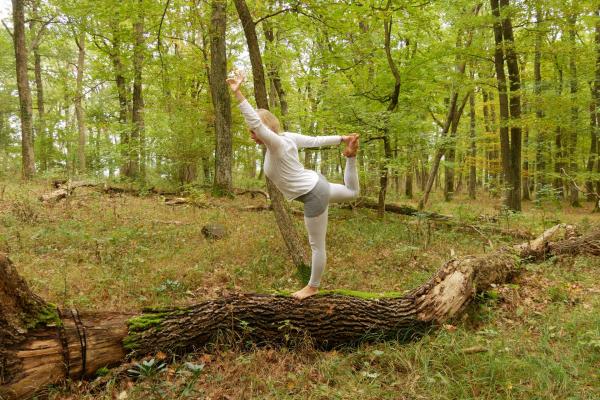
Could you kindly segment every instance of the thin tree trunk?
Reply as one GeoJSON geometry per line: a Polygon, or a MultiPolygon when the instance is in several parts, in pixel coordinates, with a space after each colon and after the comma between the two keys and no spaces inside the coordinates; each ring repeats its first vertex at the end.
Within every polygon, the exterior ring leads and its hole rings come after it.
{"type": "MultiPolygon", "coordinates": [[[[437,151],[434,157],[423,195],[419,202],[419,209],[423,209],[427,204],[431,190],[438,174],[440,162],[445,152],[445,147],[441,146],[437,151]]],[[[451,94],[451,99],[449,103],[449,107],[446,120],[442,129],[441,136],[443,140],[446,136],[455,117],[457,108],[458,90],[453,90],[451,94]]],[[[456,67],[456,72],[461,75],[464,75],[466,67],[466,61],[464,61],[458,63],[456,67]]],[[[466,42],[464,47],[467,48],[471,45],[473,35],[472,31],[467,34],[466,42]]],[[[477,4],[472,13],[476,16],[481,8],[481,4],[477,4]]]]}
{"type": "MultiPolygon", "coordinates": [[[[555,153],[554,151],[555,159],[554,166],[555,178],[553,184],[557,194],[564,199],[564,190],[563,179],[561,179],[564,160],[565,156],[564,153],[562,135],[563,137],[562,126],[559,119],[555,131],[555,153]]],[[[563,72],[561,66],[557,63],[558,80],[557,93],[559,100],[562,94],[563,82],[563,72]]]]}
{"type": "Polygon", "coordinates": [[[326,176],[328,175],[329,157],[329,153],[322,149],[319,151],[320,157],[320,173],[326,176]]]}
{"type": "Polygon", "coordinates": [[[523,168],[522,191],[522,200],[529,201],[531,200],[530,191],[530,167],[528,155],[529,141],[529,129],[527,126],[524,131],[525,132],[524,139],[524,144],[525,150],[523,158],[523,168]]]}
{"type": "MultiPolygon", "coordinates": [[[[391,39],[392,17],[384,19],[384,45],[388,66],[394,78],[394,86],[387,109],[389,115],[397,108],[401,85],[401,77],[391,53],[391,39]]],[[[392,157],[392,153],[389,136],[389,129],[386,125],[382,131],[383,135],[384,157],[379,166],[380,176],[380,180],[378,218],[383,219],[385,212],[385,202],[387,191],[389,171],[388,165],[392,157]]]]}
{"type": "Polygon", "coordinates": [[[13,34],[17,82],[17,86],[19,97],[21,128],[22,177],[25,179],[31,179],[35,173],[35,161],[33,145],[32,101],[28,75],[28,51],[26,43],[24,8],[24,0],[12,0],[13,14],[13,22],[14,30],[13,34]]]}
{"type": "Polygon", "coordinates": [[[38,117],[35,129],[37,133],[31,137],[38,137],[40,155],[39,153],[40,166],[43,171],[48,171],[53,151],[53,139],[52,135],[46,132],[46,119],[45,112],[44,91],[42,75],[42,70],[41,57],[39,48],[43,26],[38,31],[39,9],[39,0],[35,0],[31,2],[32,12],[32,17],[30,21],[30,29],[32,36],[32,50],[34,58],[34,71],[36,91],[36,97],[37,113],[38,117]]]}
{"type": "Polygon", "coordinates": [[[210,86],[215,115],[216,146],[215,153],[215,173],[213,187],[216,194],[228,194],[232,192],[232,148],[230,95],[225,81],[227,77],[227,67],[225,35],[226,31],[226,0],[213,0],[210,30],[211,53],[210,86]]]}
{"type": "Polygon", "coordinates": [[[484,181],[492,190],[492,186],[495,182],[495,176],[493,172],[493,148],[492,150],[493,143],[491,138],[494,134],[490,119],[489,103],[489,99],[488,92],[482,88],[482,95],[483,105],[482,109],[484,121],[484,126],[486,134],[485,151],[485,156],[487,165],[486,170],[484,177],[484,181]]]}
{"type": "Polygon", "coordinates": [[[469,198],[474,199],[476,198],[476,187],[477,183],[476,166],[477,151],[476,140],[476,122],[475,99],[475,91],[473,90],[469,99],[470,130],[470,147],[469,170],[469,182],[468,186],[469,198]]]}
{"type": "Polygon", "coordinates": [[[133,66],[134,74],[132,104],[132,129],[131,138],[132,150],[130,153],[130,163],[133,175],[141,180],[145,180],[145,147],[144,143],[145,139],[144,102],[142,86],[143,81],[144,49],[144,6],[141,0],[139,0],[137,13],[135,22],[133,26],[134,32],[133,66]]]}
{"type": "Polygon", "coordinates": [[[119,22],[117,18],[111,19],[112,36],[112,49],[110,49],[110,57],[113,64],[118,97],[119,107],[120,140],[121,158],[120,174],[126,177],[133,177],[132,170],[129,160],[131,130],[128,124],[129,118],[129,96],[130,92],[128,86],[125,76],[125,69],[121,57],[121,44],[119,26],[119,22]]]}
{"type": "MultiPolygon", "coordinates": [[[[291,258],[296,267],[300,270],[304,270],[310,264],[302,242],[289,212],[282,194],[270,180],[266,177],[267,187],[276,221],[291,258]]],[[[258,107],[268,109],[269,107],[267,95],[264,70],[254,22],[246,5],[245,0],[233,0],[244,30],[252,67],[255,99],[258,107]]],[[[264,169],[261,165],[261,176],[264,169]]],[[[263,150],[263,163],[264,161],[264,148],[263,150]]]]}
{"type": "Polygon", "coordinates": [[[576,57],[576,34],[577,36],[576,26],[577,14],[569,16],[569,37],[571,46],[569,59],[570,71],[571,116],[571,123],[568,141],[569,171],[571,177],[570,184],[570,204],[574,207],[581,207],[579,200],[579,193],[576,182],[578,170],[577,157],[578,124],[579,114],[579,108],[577,102],[578,85],[576,57]]]}
{"type": "MultiPolygon", "coordinates": [[[[590,175],[594,173],[594,166],[598,159],[598,144],[597,131],[598,129],[596,117],[596,104],[592,96],[592,102],[591,100],[589,109],[590,119],[590,149],[587,164],[587,170],[590,175]]],[[[594,181],[591,177],[586,180],[587,201],[598,201],[594,192],[594,181]]]]}
{"type": "MultiPolygon", "coordinates": [[[[289,130],[289,124],[287,120],[288,108],[287,97],[280,78],[279,69],[279,63],[275,62],[271,62],[269,66],[269,76],[278,98],[282,119],[282,125],[284,130],[289,130]]],[[[265,20],[264,31],[266,40],[265,49],[267,49],[267,43],[269,43],[273,51],[276,45],[275,36],[273,32],[273,27],[265,20]]]]}
{"type": "Polygon", "coordinates": [[[80,174],[84,174],[86,171],[86,136],[87,136],[85,120],[85,115],[83,107],[83,82],[85,66],[85,29],[81,26],[80,29],[79,35],[75,37],[75,40],[78,50],[77,72],[76,79],[76,90],[74,102],[78,129],[78,148],[77,152],[78,156],[78,170],[80,174]]]}
{"type": "MultiPolygon", "coordinates": [[[[599,156],[600,152],[600,142],[598,138],[600,130],[600,5],[596,12],[597,21],[596,25],[595,36],[596,58],[595,73],[595,78],[592,87],[592,95],[594,106],[593,115],[591,115],[594,132],[592,132],[592,136],[596,138],[597,144],[595,151],[595,162],[597,167],[596,172],[600,174],[600,160],[599,156]]],[[[600,196],[600,179],[596,179],[596,197],[600,196]]],[[[600,211],[600,199],[597,198],[595,204],[594,211],[600,211]]]]}
{"type": "Polygon", "coordinates": [[[411,165],[408,166],[405,176],[405,190],[404,195],[405,193],[406,198],[412,199],[413,197],[413,170],[411,165]]]}
{"type": "Polygon", "coordinates": [[[444,197],[445,201],[451,201],[455,190],[454,185],[454,179],[456,159],[456,140],[459,123],[465,107],[467,100],[472,96],[468,95],[463,100],[458,111],[454,115],[450,130],[450,134],[451,142],[449,146],[445,148],[445,159],[449,164],[445,168],[444,197]]]}
{"type": "Polygon", "coordinates": [[[548,149],[546,142],[548,140],[545,130],[542,126],[542,122],[544,117],[544,112],[542,108],[542,88],[541,65],[541,50],[544,33],[541,28],[542,14],[541,8],[538,4],[536,8],[536,28],[537,30],[535,42],[534,69],[534,87],[537,131],[536,140],[536,159],[535,178],[537,190],[546,184],[546,153],[548,149]]]}

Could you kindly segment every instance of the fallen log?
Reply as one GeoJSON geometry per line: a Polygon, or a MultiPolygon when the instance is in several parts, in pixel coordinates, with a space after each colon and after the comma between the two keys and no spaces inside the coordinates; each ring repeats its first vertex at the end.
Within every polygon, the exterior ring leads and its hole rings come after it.
{"type": "Polygon", "coordinates": [[[83,187],[93,187],[99,185],[91,182],[83,181],[67,181],[63,183],[59,183],[58,184],[56,180],[53,184],[57,189],[49,193],[44,194],[39,197],[39,200],[44,203],[58,202],[58,201],[71,195],[76,188],[83,187]]]}
{"type": "Polygon", "coordinates": [[[257,195],[261,195],[265,197],[265,200],[270,200],[270,196],[269,195],[266,191],[258,189],[242,189],[234,188],[233,191],[235,195],[241,195],[250,194],[251,198],[253,198],[257,196],[257,195]]]}
{"type": "Polygon", "coordinates": [[[117,312],[80,313],[75,310],[59,310],[33,294],[6,257],[0,257],[0,312],[0,398],[28,398],[48,384],[59,382],[66,377],[77,378],[91,375],[99,368],[121,363],[126,355],[143,355],[160,351],[180,354],[200,348],[228,336],[245,343],[292,345],[299,340],[309,340],[320,349],[378,340],[411,340],[459,315],[474,298],[476,293],[508,280],[519,271],[522,260],[539,260],[562,254],[588,254],[600,256],[600,228],[578,238],[569,227],[560,225],[550,229],[537,239],[517,246],[506,247],[482,256],[467,256],[451,259],[425,284],[405,294],[393,294],[377,298],[365,293],[331,292],[300,301],[285,295],[235,294],[185,307],[168,309],[149,309],[135,315],[117,312]],[[565,239],[556,240],[560,233],[566,231],[565,239]]]}
{"type": "MultiPolygon", "coordinates": [[[[62,179],[55,179],[51,184],[56,189],[39,197],[40,201],[45,203],[56,202],[71,195],[76,188],[83,187],[91,187],[99,189],[105,193],[114,194],[127,194],[135,196],[140,196],[141,194],[150,193],[165,196],[176,196],[181,195],[182,191],[170,191],[164,190],[154,187],[144,188],[128,185],[122,185],[84,181],[73,181],[62,179]]],[[[234,188],[233,191],[236,195],[242,195],[249,194],[253,198],[259,195],[264,196],[266,200],[270,199],[268,194],[264,190],[256,189],[246,189],[234,188]]],[[[182,200],[181,205],[189,201],[187,198],[177,197],[182,200]]]]}
{"type": "Polygon", "coordinates": [[[114,184],[85,181],[53,180],[52,185],[56,189],[39,197],[39,200],[44,203],[48,203],[57,202],[67,197],[71,196],[76,188],[85,187],[89,187],[97,189],[109,194],[127,194],[135,196],[139,196],[144,193],[149,193],[166,196],[178,194],[180,192],[167,191],[153,187],[147,188],[141,188],[133,186],[118,185],[114,184]]]}
{"type": "MultiPolygon", "coordinates": [[[[385,211],[409,216],[421,216],[424,218],[439,221],[446,221],[452,219],[452,216],[426,211],[421,211],[416,208],[406,205],[391,203],[385,203],[385,211]]],[[[352,207],[365,208],[377,210],[379,209],[378,201],[365,197],[361,197],[355,201],[353,205],[347,207],[352,207]]]]}
{"type": "MultiPolygon", "coordinates": [[[[504,229],[493,224],[480,222],[477,226],[469,223],[457,221],[450,215],[441,214],[435,212],[421,211],[411,206],[393,203],[386,203],[384,211],[408,216],[419,217],[456,229],[474,232],[481,234],[481,230],[489,233],[510,236],[517,239],[529,240],[533,238],[532,234],[526,230],[510,229],[504,229]]],[[[364,197],[360,197],[354,205],[345,205],[344,208],[350,208],[354,207],[378,210],[378,201],[364,197]]]]}

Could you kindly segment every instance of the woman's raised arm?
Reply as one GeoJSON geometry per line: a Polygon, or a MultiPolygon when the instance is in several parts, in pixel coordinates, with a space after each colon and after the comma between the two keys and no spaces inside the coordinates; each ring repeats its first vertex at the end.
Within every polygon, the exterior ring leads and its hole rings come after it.
{"type": "Polygon", "coordinates": [[[256,110],[252,107],[244,96],[241,91],[241,86],[245,78],[245,73],[237,71],[234,76],[226,80],[231,90],[239,103],[239,108],[243,115],[247,125],[268,148],[274,150],[280,147],[282,143],[282,139],[279,135],[268,128],[262,121],[256,112],[256,110]]]}

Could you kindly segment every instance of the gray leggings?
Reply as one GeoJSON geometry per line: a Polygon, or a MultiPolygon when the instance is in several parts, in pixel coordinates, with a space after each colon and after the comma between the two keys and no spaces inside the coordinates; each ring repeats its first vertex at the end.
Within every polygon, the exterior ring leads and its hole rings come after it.
{"type": "Polygon", "coordinates": [[[359,193],[359,185],[358,172],[356,166],[356,157],[346,158],[346,165],[344,173],[344,185],[339,184],[329,183],[321,174],[318,183],[311,191],[295,199],[304,203],[304,218],[312,253],[311,276],[310,280],[308,284],[313,287],[319,287],[322,275],[326,265],[326,235],[328,220],[328,204],[331,203],[349,201],[358,197],[359,193]]]}

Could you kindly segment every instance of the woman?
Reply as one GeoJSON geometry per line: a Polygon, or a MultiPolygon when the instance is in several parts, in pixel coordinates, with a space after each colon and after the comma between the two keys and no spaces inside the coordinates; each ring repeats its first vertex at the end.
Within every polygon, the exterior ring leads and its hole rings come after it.
{"type": "Polygon", "coordinates": [[[328,219],[328,203],[347,201],[354,199],[359,196],[359,183],[356,165],[356,157],[359,141],[357,133],[347,136],[325,136],[313,137],[287,132],[282,132],[277,118],[267,110],[254,110],[239,90],[245,78],[244,74],[239,72],[233,77],[226,80],[239,103],[239,107],[251,132],[251,136],[255,142],[266,146],[264,169],[265,173],[289,201],[293,199],[304,202],[304,218],[312,251],[311,276],[307,286],[293,294],[294,298],[303,299],[317,293],[326,263],[326,235],[328,219]],[[298,157],[298,149],[304,147],[317,147],[325,145],[336,145],[345,142],[346,147],[343,153],[346,158],[344,177],[345,185],[329,183],[324,176],[304,168],[298,157]]]}

